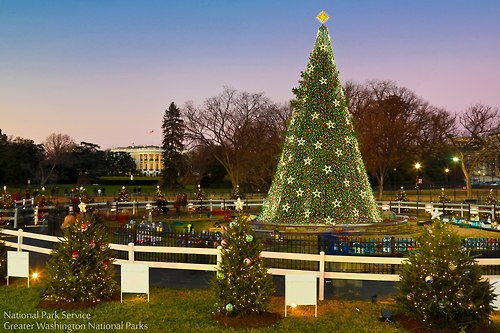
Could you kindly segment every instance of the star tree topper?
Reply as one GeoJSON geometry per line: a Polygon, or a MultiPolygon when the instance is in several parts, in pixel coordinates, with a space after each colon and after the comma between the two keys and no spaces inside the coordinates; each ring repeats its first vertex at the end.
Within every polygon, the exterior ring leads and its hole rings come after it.
{"type": "Polygon", "coordinates": [[[82,200],[78,206],[80,210],[81,213],[85,213],[86,211],[86,205],[82,200]]]}
{"type": "Polygon", "coordinates": [[[323,24],[330,18],[325,12],[323,9],[316,17],[319,21],[323,24]]]}
{"type": "Polygon", "coordinates": [[[440,219],[440,217],[443,213],[441,211],[440,212],[438,208],[434,208],[432,212],[431,210],[431,220],[438,219],[440,219]]]}
{"type": "Polygon", "coordinates": [[[239,211],[243,210],[244,206],[244,201],[243,201],[238,197],[237,201],[234,202],[235,206],[235,209],[239,211]]]}

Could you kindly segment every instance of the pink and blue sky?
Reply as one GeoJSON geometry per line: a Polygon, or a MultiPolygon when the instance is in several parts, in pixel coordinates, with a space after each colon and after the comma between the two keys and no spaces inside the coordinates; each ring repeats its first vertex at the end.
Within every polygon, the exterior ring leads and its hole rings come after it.
{"type": "Polygon", "coordinates": [[[301,71],[306,67],[319,24],[315,17],[323,8],[331,17],[327,24],[332,38],[334,54],[342,79],[363,82],[372,79],[391,80],[410,89],[434,105],[458,113],[473,104],[480,103],[500,107],[500,0],[342,0],[330,1],[308,0],[255,0],[249,1],[219,0],[50,0],[0,0],[0,129],[7,135],[24,137],[40,143],[51,133],[65,133],[79,141],[95,142],[104,149],[115,146],[161,144],[161,123],[164,111],[172,101],[182,107],[189,99],[198,104],[222,91],[224,86],[251,92],[262,92],[277,103],[293,99],[292,88],[297,86],[301,71]]]}

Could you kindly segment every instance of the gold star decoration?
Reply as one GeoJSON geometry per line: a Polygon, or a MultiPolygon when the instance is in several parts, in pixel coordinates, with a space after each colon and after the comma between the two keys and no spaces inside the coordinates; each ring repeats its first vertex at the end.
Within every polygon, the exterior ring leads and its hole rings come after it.
{"type": "Polygon", "coordinates": [[[237,201],[234,202],[235,206],[235,209],[239,211],[243,210],[244,206],[244,201],[242,201],[238,196],[237,201]]]}
{"type": "Polygon", "coordinates": [[[318,16],[315,17],[323,24],[330,18],[325,12],[323,9],[318,16]]]}

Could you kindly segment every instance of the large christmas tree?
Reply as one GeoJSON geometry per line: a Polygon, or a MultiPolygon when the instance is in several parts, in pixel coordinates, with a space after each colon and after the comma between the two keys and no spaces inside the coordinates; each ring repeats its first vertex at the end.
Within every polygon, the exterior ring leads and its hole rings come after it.
{"type": "Polygon", "coordinates": [[[80,213],[63,231],[64,240],[56,244],[46,265],[45,279],[46,289],[43,294],[43,298],[48,300],[73,302],[80,301],[88,301],[97,302],[111,297],[118,288],[114,276],[112,251],[108,246],[109,240],[104,226],[95,219],[98,218],[85,212],[85,203],[80,203],[80,213]]]}
{"type": "MultiPolygon", "coordinates": [[[[377,222],[380,217],[371,189],[361,155],[345,97],[334,59],[330,37],[326,26],[322,25],[318,31],[316,40],[306,71],[301,73],[302,79],[298,88],[294,90],[296,97],[292,102],[293,113],[289,122],[287,134],[282,153],[273,182],[262,210],[261,215],[265,223],[280,224],[355,224],[377,222]]],[[[318,17],[323,24],[327,16],[323,11],[318,17]]]]}

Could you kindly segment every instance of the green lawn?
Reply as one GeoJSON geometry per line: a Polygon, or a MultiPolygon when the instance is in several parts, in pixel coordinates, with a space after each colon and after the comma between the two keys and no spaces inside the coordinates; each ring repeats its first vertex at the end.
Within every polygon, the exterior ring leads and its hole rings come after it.
{"type": "MultiPolygon", "coordinates": [[[[123,323],[125,331],[127,323],[130,331],[134,324],[136,329],[141,325],[149,332],[246,332],[251,330],[226,328],[214,322],[211,318],[211,313],[215,299],[210,290],[189,290],[158,288],[151,288],[151,301],[147,303],[145,295],[125,294],[123,303],[116,301],[104,303],[92,308],[75,310],[50,310],[38,308],[42,286],[36,283],[28,289],[24,279],[17,279],[9,286],[0,286],[0,308],[2,312],[1,323],[2,331],[9,331],[6,325],[17,324],[30,324],[43,323],[54,324],[54,319],[45,318],[33,319],[9,319],[4,313],[29,314],[38,312],[40,317],[45,310],[46,315],[57,311],[60,318],[55,320],[58,324],[75,324],[85,326],[84,330],[76,329],[72,332],[94,332],[106,324],[119,325],[123,323]],[[73,319],[68,316],[83,316],[90,319],[73,319]]],[[[382,308],[396,308],[391,300],[381,300],[374,304],[367,301],[327,300],[319,302],[318,311],[318,318],[314,318],[314,307],[310,306],[288,310],[288,317],[283,319],[272,327],[252,330],[252,332],[357,332],[407,332],[396,323],[385,323],[378,320],[382,308]]],[[[271,311],[284,315],[284,297],[272,297],[271,311]]],[[[495,328],[500,329],[500,316],[496,312],[492,317],[495,328]]],[[[25,332],[29,330],[19,329],[12,332],[25,332]]],[[[57,330],[44,330],[44,332],[57,332],[57,330]]]]}
{"type": "MultiPolygon", "coordinates": [[[[63,319],[63,310],[58,310],[60,319],[55,321],[61,324],[85,324],[86,330],[73,330],[79,332],[94,332],[97,324],[126,324],[147,326],[147,332],[222,332],[247,331],[242,329],[236,330],[220,326],[211,319],[212,306],[215,300],[210,291],[202,290],[188,290],[153,288],[151,292],[151,302],[147,304],[145,296],[128,294],[124,295],[124,302],[109,302],[89,309],[73,310],[66,310],[65,314],[83,314],[91,319],[63,319]]],[[[288,318],[282,320],[270,328],[255,330],[259,332],[405,332],[394,324],[382,323],[377,320],[381,309],[384,305],[358,301],[326,301],[319,304],[319,317],[314,319],[314,307],[308,307],[304,309],[290,309],[288,318]],[[362,311],[360,315],[356,310],[356,306],[362,311]]],[[[13,324],[27,324],[39,322],[52,324],[54,319],[10,319],[5,317],[5,312],[20,313],[33,313],[45,311],[52,314],[54,310],[49,310],[37,308],[41,290],[40,285],[35,285],[28,289],[20,278],[14,285],[0,287],[1,298],[0,307],[3,313],[1,326],[5,330],[9,329],[4,325],[13,324]]],[[[284,314],[284,299],[276,297],[272,301],[272,311],[284,314]]],[[[15,332],[21,332],[27,330],[11,330],[15,332]]],[[[53,332],[56,330],[43,330],[47,332],[53,332]]]]}

